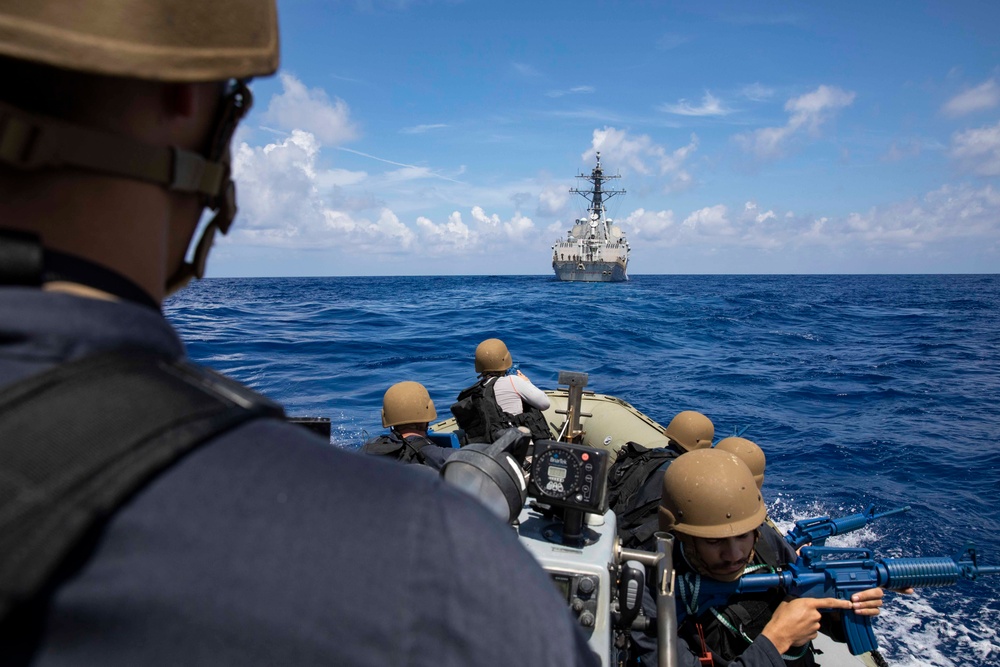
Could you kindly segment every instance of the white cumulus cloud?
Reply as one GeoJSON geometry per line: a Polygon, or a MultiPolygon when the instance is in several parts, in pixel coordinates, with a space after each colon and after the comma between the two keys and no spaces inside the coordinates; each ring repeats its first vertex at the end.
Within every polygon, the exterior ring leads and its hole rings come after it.
{"type": "Polygon", "coordinates": [[[654,142],[648,135],[630,136],[628,132],[611,127],[593,131],[592,147],[582,155],[584,161],[588,162],[594,159],[596,152],[600,151],[604,165],[619,165],[625,168],[629,168],[642,175],[656,174],[667,177],[665,191],[678,190],[688,187],[692,182],[692,178],[685,168],[686,162],[697,149],[699,139],[693,133],[688,144],[672,151],[654,142]]]}
{"type": "Polygon", "coordinates": [[[676,229],[676,224],[674,212],[670,210],[660,211],[650,211],[640,208],[628,215],[623,223],[629,230],[630,235],[634,238],[653,241],[661,241],[667,239],[676,229]]]}
{"type": "Polygon", "coordinates": [[[1000,176],[1000,121],[995,125],[956,133],[952,138],[950,154],[965,170],[983,176],[1000,176]]]}
{"type": "Polygon", "coordinates": [[[415,235],[392,211],[367,197],[346,194],[343,187],[368,182],[367,173],[323,168],[318,164],[322,144],[313,134],[296,129],[287,137],[261,147],[252,147],[242,142],[234,152],[233,169],[239,195],[239,220],[229,242],[299,249],[315,249],[352,247],[354,251],[376,251],[387,241],[401,248],[412,247],[415,235]]]}
{"type": "Polygon", "coordinates": [[[706,207],[692,213],[683,221],[682,226],[703,235],[716,236],[728,236],[736,232],[728,219],[728,210],[725,205],[719,204],[710,207],[706,207]]]}
{"type": "Polygon", "coordinates": [[[787,123],[783,126],[764,128],[745,134],[737,135],[736,140],[745,149],[761,159],[772,159],[782,156],[793,138],[806,134],[817,134],[821,126],[839,110],[852,104],[857,94],[832,86],[821,85],[815,91],[788,100],[784,107],[789,115],[787,123]]]}
{"type": "Polygon", "coordinates": [[[531,219],[515,212],[510,219],[505,221],[497,214],[488,215],[480,206],[473,206],[471,213],[473,218],[478,224],[482,242],[488,247],[493,245],[492,241],[498,240],[503,241],[516,241],[522,243],[535,233],[535,225],[531,219]]]}
{"type": "Polygon", "coordinates": [[[689,116],[719,116],[728,114],[729,110],[723,106],[720,100],[707,91],[703,97],[700,106],[693,105],[684,99],[679,100],[676,104],[667,104],[661,105],[660,110],[670,114],[689,116]]]}
{"type": "Polygon", "coordinates": [[[438,248],[450,248],[456,251],[465,251],[471,249],[477,241],[476,236],[462,220],[461,214],[457,211],[450,214],[447,221],[441,224],[436,224],[428,218],[422,216],[418,217],[416,223],[419,234],[424,241],[438,248]]]}
{"type": "Polygon", "coordinates": [[[265,120],[275,124],[285,130],[303,130],[310,133],[325,145],[338,145],[357,138],[358,130],[351,119],[348,105],[341,99],[330,100],[324,90],[317,88],[309,89],[298,79],[290,74],[284,73],[280,76],[283,92],[272,97],[264,116],[265,120]]]}
{"type": "Polygon", "coordinates": [[[501,223],[498,215],[494,214],[491,216],[487,215],[483,209],[478,206],[474,206],[471,212],[473,217],[483,228],[490,229],[494,229],[499,227],[501,223]]]}
{"type": "Polygon", "coordinates": [[[441,222],[423,214],[408,221],[373,196],[356,194],[362,188],[395,187],[414,180],[435,178],[434,174],[422,168],[406,167],[376,175],[322,167],[320,159],[323,145],[315,136],[302,130],[295,130],[288,136],[258,148],[241,142],[234,154],[233,170],[239,192],[239,222],[224,243],[263,246],[301,250],[324,250],[370,261],[385,260],[400,256],[418,247],[427,256],[474,256],[492,252],[496,248],[533,247],[540,242],[538,231],[532,219],[516,212],[508,218],[488,213],[480,206],[471,206],[466,223],[461,212],[455,210],[441,222]]]}
{"type": "Polygon", "coordinates": [[[567,189],[550,186],[544,188],[538,196],[537,212],[542,216],[556,216],[561,214],[564,210],[569,200],[569,193],[567,189]]]}
{"type": "Polygon", "coordinates": [[[537,241],[536,227],[531,219],[516,213],[508,220],[503,220],[498,214],[488,214],[479,206],[473,206],[470,211],[471,223],[466,224],[460,211],[453,211],[444,223],[437,223],[425,216],[418,217],[416,221],[417,233],[421,241],[421,246],[427,248],[430,255],[452,255],[459,252],[468,255],[482,254],[496,248],[509,248],[513,245],[530,245],[537,241]]]}
{"type": "Polygon", "coordinates": [[[884,208],[874,208],[866,212],[850,214],[839,229],[845,240],[859,241],[868,246],[874,245],[919,248],[954,239],[982,238],[993,244],[1000,229],[1000,193],[990,186],[976,188],[966,185],[958,186],[946,185],[927,194],[918,201],[900,202],[884,208]]]}
{"type": "Polygon", "coordinates": [[[751,253],[758,252],[793,257],[813,256],[835,268],[864,257],[874,262],[881,257],[903,256],[917,249],[932,253],[944,246],[972,245],[985,251],[1000,252],[1000,193],[992,186],[979,187],[946,185],[919,198],[840,216],[798,216],[792,212],[760,207],[755,201],[746,202],[739,213],[731,212],[724,203],[706,206],[687,214],[679,224],[673,211],[636,210],[623,221],[634,245],[650,248],[661,247],[683,248],[685,254],[723,257],[717,253],[738,252],[758,262],[757,266],[766,267],[767,263],[751,253]]]}
{"type": "Polygon", "coordinates": [[[956,117],[979,111],[991,109],[1000,105],[1000,88],[995,79],[991,78],[974,88],[966,90],[949,100],[942,108],[943,113],[952,117],[956,117]]]}

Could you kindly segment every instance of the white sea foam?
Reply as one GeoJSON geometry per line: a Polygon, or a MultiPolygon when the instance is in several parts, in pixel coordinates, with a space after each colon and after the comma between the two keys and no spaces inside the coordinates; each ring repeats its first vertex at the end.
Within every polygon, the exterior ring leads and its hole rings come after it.
{"type": "Polygon", "coordinates": [[[951,591],[919,591],[913,596],[894,595],[884,609],[874,627],[883,654],[891,665],[903,667],[962,667],[969,666],[982,667],[1000,664],[1000,637],[996,627],[998,611],[989,607],[997,601],[970,604],[953,588],[951,591]],[[938,610],[942,603],[954,609],[947,612],[938,610]]]}

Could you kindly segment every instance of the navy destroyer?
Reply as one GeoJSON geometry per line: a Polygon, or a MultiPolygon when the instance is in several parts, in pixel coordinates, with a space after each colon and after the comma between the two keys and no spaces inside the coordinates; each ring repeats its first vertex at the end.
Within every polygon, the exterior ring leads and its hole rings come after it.
{"type": "Polygon", "coordinates": [[[607,180],[620,178],[620,175],[605,175],[601,166],[599,151],[596,166],[589,176],[581,173],[577,177],[590,181],[591,189],[583,190],[574,188],[569,191],[584,196],[589,202],[586,217],[577,219],[564,240],[559,240],[553,245],[552,265],[557,278],[562,281],[601,282],[619,282],[628,280],[627,269],[630,248],[623,230],[606,217],[605,202],[615,195],[624,194],[625,190],[606,189],[604,185],[607,180]]]}

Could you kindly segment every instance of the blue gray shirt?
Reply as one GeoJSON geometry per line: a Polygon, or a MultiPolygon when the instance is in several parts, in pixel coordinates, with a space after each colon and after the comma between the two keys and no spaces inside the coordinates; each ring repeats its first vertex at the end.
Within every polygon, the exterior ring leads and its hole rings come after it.
{"type": "MultiPolygon", "coordinates": [[[[336,448],[301,427],[274,420],[254,420],[214,439],[165,471],[114,515],[85,565],[55,593],[32,665],[426,665],[597,665],[546,574],[516,540],[516,535],[470,498],[414,468],[336,448]]],[[[135,346],[175,357],[185,354],[182,343],[159,312],[134,304],[93,300],[31,289],[2,287],[0,291],[0,388],[62,362],[103,351],[135,346]]],[[[144,406],[134,405],[139,419],[144,406]]]]}

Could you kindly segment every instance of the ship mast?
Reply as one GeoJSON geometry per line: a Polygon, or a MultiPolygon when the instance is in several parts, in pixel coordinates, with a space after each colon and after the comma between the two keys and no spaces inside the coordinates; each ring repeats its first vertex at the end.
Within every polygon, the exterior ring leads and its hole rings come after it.
{"type": "Polygon", "coordinates": [[[609,223],[606,217],[605,201],[618,194],[625,194],[625,190],[604,189],[604,181],[620,178],[620,174],[612,175],[604,175],[600,160],[600,152],[596,152],[597,164],[590,175],[578,174],[576,178],[582,178],[591,182],[592,187],[586,191],[575,188],[571,188],[568,192],[579,194],[588,199],[590,203],[588,208],[589,222],[592,231],[596,231],[600,224],[599,238],[605,241],[609,236],[609,223]]]}
{"type": "Polygon", "coordinates": [[[558,279],[562,281],[593,282],[619,282],[628,280],[627,270],[630,248],[623,230],[607,217],[605,203],[613,196],[626,193],[624,189],[615,189],[607,187],[610,180],[621,178],[620,174],[606,176],[601,165],[601,153],[596,152],[596,165],[588,176],[581,173],[576,177],[588,180],[591,186],[586,189],[571,188],[568,192],[583,195],[588,201],[587,215],[576,219],[563,240],[557,240],[552,247],[552,265],[558,279]]]}

